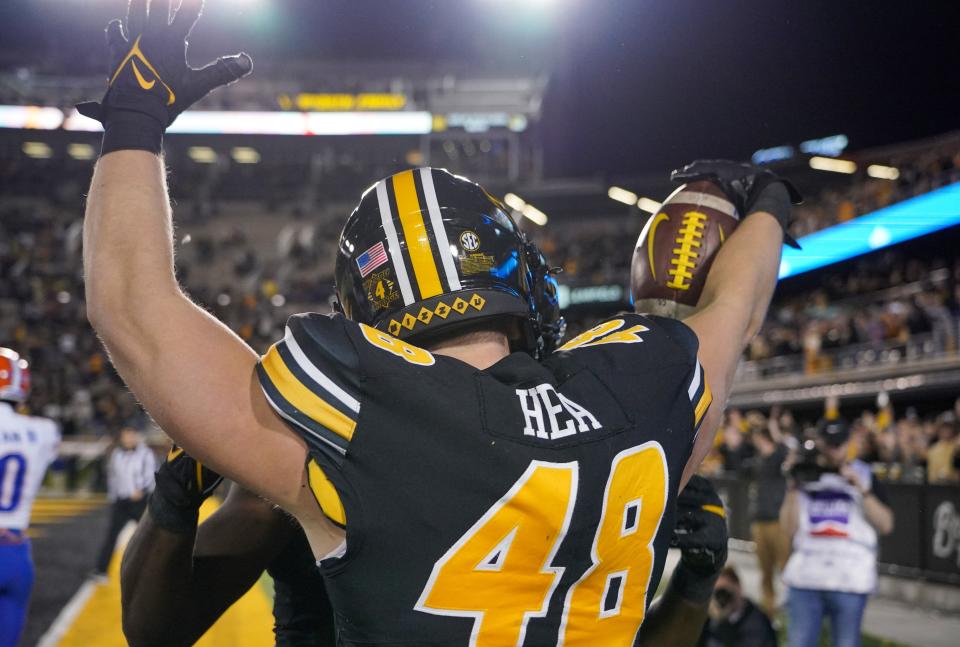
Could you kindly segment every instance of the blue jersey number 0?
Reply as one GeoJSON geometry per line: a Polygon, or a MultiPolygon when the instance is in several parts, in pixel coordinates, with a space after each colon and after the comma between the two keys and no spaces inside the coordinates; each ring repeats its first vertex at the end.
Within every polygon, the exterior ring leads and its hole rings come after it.
{"type": "Polygon", "coordinates": [[[0,512],[8,512],[13,510],[19,505],[26,469],[26,461],[22,454],[16,453],[10,453],[0,457],[0,512]]]}

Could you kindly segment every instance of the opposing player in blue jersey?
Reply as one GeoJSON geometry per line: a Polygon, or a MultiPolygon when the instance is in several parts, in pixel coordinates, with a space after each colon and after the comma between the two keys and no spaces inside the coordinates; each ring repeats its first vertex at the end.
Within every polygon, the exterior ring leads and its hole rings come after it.
{"type": "Polygon", "coordinates": [[[48,419],[23,415],[15,409],[28,398],[30,387],[28,363],[12,350],[0,347],[0,647],[12,647],[16,645],[23,627],[33,581],[33,569],[29,539],[25,535],[33,502],[47,468],[56,455],[60,437],[56,424],[48,419]]]}

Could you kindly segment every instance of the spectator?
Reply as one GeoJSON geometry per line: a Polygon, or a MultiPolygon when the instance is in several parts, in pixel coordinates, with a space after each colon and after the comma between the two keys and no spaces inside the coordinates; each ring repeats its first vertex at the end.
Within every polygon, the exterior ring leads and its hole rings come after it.
{"type": "Polygon", "coordinates": [[[120,431],[118,446],[114,448],[110,455],[107,466],[108,478],[108,492],[111,503],[110,523],[102,544],[92,577],[101,582],[105,581],[108,566],[118,537],[124,526],[131,521],[138,522],[145,509],[147,497],[154,487],[154,474],[157,468],[156,459],[153,453],[143,441],[140,433],[133,428],[127,427],[120,431]]]}
{"type": "Polygon", "coordinates": [[[754,448],[749,442],[744,432],[747,428],[747,424],[737,410],[728,411],[727,421],[722,430],[722,443],[718,449],[723,459],[723,470],[727,472],[737,472],[744,466],[746,461],[754,455],[754,448]]]}
{"type": "Polygon", "coordinates": [[[958,451],[957,434],[957,422],[954,418],[952,412],[943,415],[937,425],[937,442],[932,445],[927,452],[927,478],[930,483],[955,483],[960,482],[960,475],[954,466],[954,458],[958,451]]]}
{"type": "Polygon", "coordinates": [[[752,515],[751,534],[756,546],[756,553],[762,576],[763,609],[769,616],[776,613],[776,599],[774,583],[775,575],[782,571],[789,554],[789,541],[780,524],[779,513],[786,491],[786,481],[782,470],[788,454],[788,448],[781,441],[777,417],[772,415],[767,425],[753,431],[751,438],[759,454],[752,460],[751,471],[756,481],[756,498],[752,515]]]}
{"type": "Polygon", "coordinates": [[[818,645],[824,614],[830,618],[831,633],[835,647],[855,647],[860,645],[861,624],[868,597],[876,585],[877,536],[892,532],[894,519],[879,483],[873,479],[869,466],[858,460],[848,461],[850,430],[844,420],[823,421],[818,430],[817,455],[811,460],[802,459],[791,472],[792,480],[780,512],[781,524],[793,542],[793,552],[786,565],[783,578],[788,587],[789,647],[814,647],[818,645]]]}
{"type": "Polygon", "coordinates": [[[708,610],[709,616],[698,644],[699,647],[777,647],[777,637],[769,618],[747,598],[743,595],[739,578],[735,570],[727,565],[722,571],[715,586],[708,610]]]}

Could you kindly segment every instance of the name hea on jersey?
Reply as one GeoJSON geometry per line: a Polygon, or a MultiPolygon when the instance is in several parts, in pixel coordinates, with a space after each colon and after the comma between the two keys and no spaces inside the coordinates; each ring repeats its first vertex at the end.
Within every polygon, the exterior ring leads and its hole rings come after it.
{"type": "Polygon", "coordinates": [[[520,402],[520,406],[525,418],[524,435],[537,437],[541,439],[556,440],[591,430],[598,430],[602,428],[596,417],[585,408],[558,392],[549,384],[542,384],[529,389],[515,389],[520,402]]]}

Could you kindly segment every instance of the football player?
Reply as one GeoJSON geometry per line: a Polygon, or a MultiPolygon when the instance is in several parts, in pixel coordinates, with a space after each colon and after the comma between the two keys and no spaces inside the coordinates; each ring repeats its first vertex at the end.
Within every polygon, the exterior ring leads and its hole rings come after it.
{"type": "Polygon", "coordinates": [[[113,69],[104,100],[80,108],[104,123],[105,135],[87,203],[84,246],[88,313],[119,371],[153,417],[196,458],[296,515],[324,572],[341,644],[534,645],[633,645],[659,581],[676,515],[676,496],[708,451],[721,414],[710,393],[724,402],[740,353],[763,320],[774,288],[790,198],[782,180],[732,163],[702,174],[743,199],[743,220],[716,256],[697,311],[684,322],[630,314],[613,317],[556,349],[560,333],[554,282],[541,254],[521,234],[502,205],[476,184],[438,169],[413,169],[382,179],[367,191],[343,228],[336,261],[336,288],[342,315],[294,315],[281,339],[262,358],[184,294],[174,279],[171,215],[161,154],[163,132],[182,110],[211,90],[249,73],[253,63],[242,53],[194,71],[184,61],[184,41],[199,13],[200,2],[184,0],[171,20],[169,0],[133,0],[125,30],[117,20],[108,27],[113,69]]]}
{"type": "Polygon", "coordinates": [[[59,430],[52,420],[20,414],[16,408],[27,400],[30,390],[30,373],[27,361],[8,348],[0,348],[0,647],[12,647],[17,644],[24,625],[34,574],[29,540],[25,533],[29,523],[32,505],[47,469],[56,456],[60,438],[59,430]]]}

